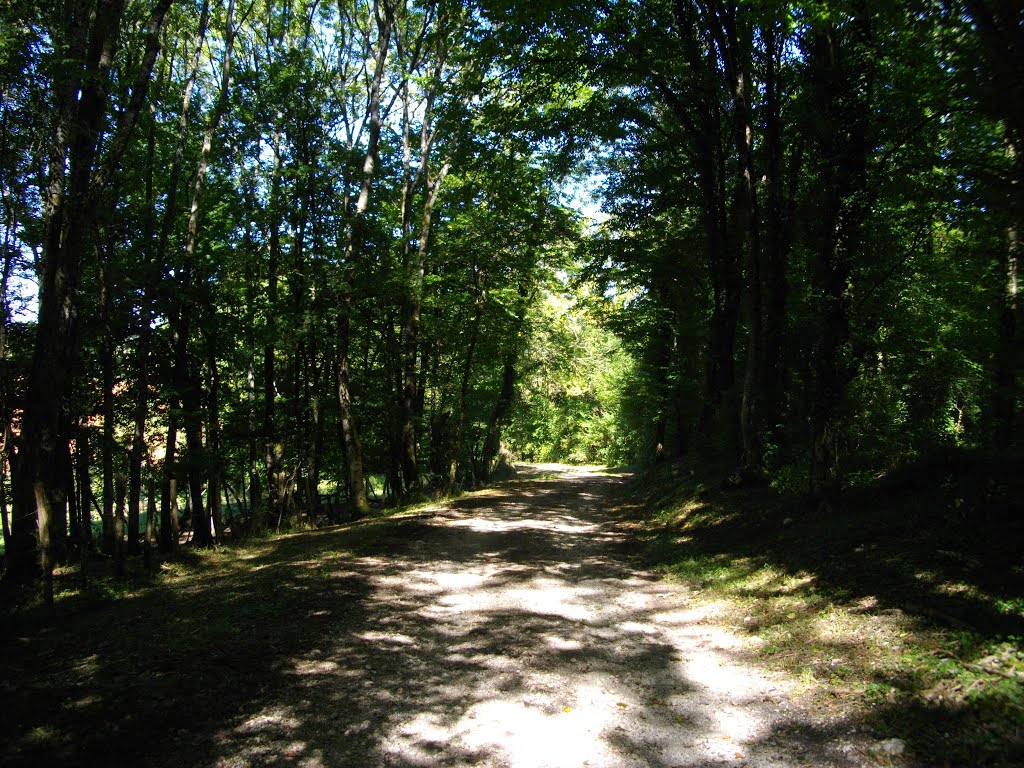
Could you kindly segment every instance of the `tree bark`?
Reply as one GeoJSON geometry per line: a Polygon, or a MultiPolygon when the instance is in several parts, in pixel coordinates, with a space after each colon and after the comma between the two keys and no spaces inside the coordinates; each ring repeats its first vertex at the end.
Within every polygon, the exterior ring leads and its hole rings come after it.
{"type": "MultiPolygon", "coordinates": [[[[100,135],[107,113],[109,72],[117,52],[124,0],[100,0],[89,25],[89,3],[68,3],[63,30],[55,30],[54,38],[67,42],[68,65],[54,85],[55,103],[49,177],[44,212],[44,253],[39,283],[39,320],[23,418],[16,512],[10,561],[4,580],[27,582],[37,573],[35,565],[36,543],[31,531],[34,522],[38,533],[38,551],[44,577],[44,599],[52,604],[53,543],[64,537],[55,524],[66,517],[66,483],[60,472],[59,456],[69,436],[63,430],[70,420],[64,410],[69,376],[76,358],[78,289],[83,261],[101,194],[110,176],[92,179],[100,135]],[[70,157],[70,175],[64,176],[65,160],[70,157]]],[[[159,49],[162,29],[171,0],[158,0],[150,15],[145,53],[132,97],[119,116],[106,166],[116,169],[148,90],[150,75],[159,49]]]]}
{"type": "MultiPolygon", "coordinates": [[[[785,329],[788,288],[786,270],[791,238],[792,202],[795,198],[795,190],[790,190],[788,205],[783,176],[783,160],[784,146],[782,124],[779,70],[782,46],[778,36],[778,22],[772,19],[764,32],[766,68],[765,86],[765,125],[766,179],[764,305],[762,335],[762,367],[763,371],[762,424],[768,429],[778,423],[777,411],[780,406],[782,373],[782,351],[785,329]]],[[[800,167],[799,150],[792,161],[794,173],[800,167]]]]}
{"type": "Polygon", "coordinates": [[[381,123],[381,84],[389,48],[393,18],[385,0],[383,13],[378,2],[374,2],[374,14],[377,20],[378,34],[374,70],[369,87],[367,116],[368,126],[368,141],[356,207],[348,226],[344,256],[344,281],[337,324],[338,351],[336,368],[341,431],[346,461],[349,502],[354,514],[361,515],[370,512],[365,486],[362,448],[357,426],[351,390],[350,350],[354,284],[363,244],[365,220],[376,170],[381,123]]]}
{"type": "MultiPolygon", "coordinates": [[[[161,497],[159,542],[161,551],[166,553],[176,550],[178,543],[177,495],[177,436],[180,414],[181,383],[173,380],[179,371],[178,363],[183,354],[179,349],[181,341],[176,318],[172,318],[171,326],[172,340],[172,386],[168,401],[168,411],[161,497]]],[[[166,202],[156,253],[155,264],[161,267],[166,264],[170,236],[177,216],[179,180],[187,138],[192,96],[202,56],[210,14],[208,0],[204,0],[193,45],[188,77],[182,95],[182,105],[179,113],[174,152],[170,167],[166,202]]],[[[172,313],[180,311],[176,307],[172,313]]]]}
{"type": "Polygon", "coordinates": [[[214,535],[213,543],[222,544],[224,530],[221,486],[224,474],[224,461],[221,454],[219,398],[220,394],[220,377],[217,365],[217,331],[216,308],[211,307],[210,312],[211,317],[206,321],[204,331],[207,342],[207,363],[210,373],[210,381],[208,397],[208,469],[207,499],[208,505],[206,516],[208,521],[212,522],[214,535]]]}
{"type": "Polygon", "coordinates": [[[753,28],[740,14],[750,12],[739,6],[714,2],[719,22],[715,27],[723,54],[726,79],[731,90],[733,143],[736,151],[737,161],[732,244],[736,254],[731,257],[734,264],[747,264],[747,348],[739,416],[741,441],[740,468],[745,475],[758,475],[762,468],[762,450],[761,409],[764,387],[763,319],[764,309],[764,278],[766,270],[761,249],[759,206],[754,183],[753,137],[754,129],[751,105],[751,65],[753,41],[753,28]]]}
{"type": "Polygon", "coordinates": [[[114,434],[114,404],[115,332],[113,326],[113,283],[112,270],[114,239],[112,235],[101,253],[100,275],[101,283],[101,324],[103,331],[101,358],[102,362],[102,403],[103,425],[101,450],[102,460],[102,515],[103,529],[102,546],[104,554],[111,556],[115,554],[115,493],[114,460],[115,445],[114,434]]]}
{"type": "Polygon", "coordinates": [[[478,264],[473,265],[474,312],[469,331],[470,335],[466,348],[466,355],[463,362],[458,399],[455,410],[456,422],[448,451],[449,457],[445,490],[448,495],[455,493],[458,477],[459,461],[461,457],[468,403],[469,388],[473,371],[475,353],[478,340],[481,320],[485,303],[485,295],[482,283],[482,270],[478,264]]]}
{"type": "Polygon", "coordinates": [[[143,236],[143,262],[141,266],[142,294],[139,307],[139,339],[136,351],[137,368],[134,397],[133,430],[129,463],[128,496],[127,553],[135,556],[138,552],[139,544],[142,486],[142,467],[148,456],[148,446],[146,440],[146,422],[149,409],[149,369],[152,332],[152,309],[154,285],[153,262],[153,239],[155,232],[155,215],[156,199],[154,182],[156,138],[155,110],[151,109],[150,128],[147,141],[146,205],[143,236]]]}
{"type": "Polygon", "coordinates": [[[282,181],[281,176],[282,165],[280,116],[279,112],[273,138],[273,150],[274,156],[269,203],[270,224],[268,257],[267,320],[267,341],[264,347],[263,373],[264,394],[263,428],[264,450],[264,459],[267,475],[268,503],[268,520],[279,519],[286,502],[286,472],[284,466],[284,445],[279,439],[276,422],[276,408],[277,386],[275,363],[275,354],[281,245],[279,213],[282,181]]]}
{"type": "Polygon", "coordinates": [[[817,136],[819,201],[810,215],[816,223],[816,254],[812,285],[816,298],[821,331],[812,353],[811,450],[811,491],[827,509],[839,485],[835,455],[840,424],[839,409],[855,369],[845,350],[850,335],[848,282],[853,262],[862,247],[863,227],[868,214],[866,178],[872,81],[872,19],[866,10],[858,6],[845,32],[828,25],[814,31],[809,59],[812,68],[811,101],[817,123],[811,131],[817,136]]]}
{"type": "Polygon", "coordinates": [[[185,388],[182,398],[187,447],[187,469],[189,497],[192,505],[193,529],[197,546],[206,547],[213,545],[211,525],[202,496],[204,449],[202,437],[202,386],[194,359],[188,352],[193,306],[192,286],[195,272],[195,256],[198,240],[200,204],[212,151],[213,140],[227,107],[230,82],[232,49],[235,37],[234,20],[235,0],[229,0],[225,20],[224,48],[220,71],[220,90],[205,132],[193,186],[183,261],[181,285],[181,301],[186,304],[176,312],[178,323],[178,342],[174,361],[175,377],[185,388]]]}
{"type": "Polygon", "coordinates": [[[124,580],[126,572],[125,563],[125,544],[124,540],[125,518],[125,505],[127,478],[122,474],[118,474],[115,480],[114,537],[115,579],[124,580]]]}
{"type": "Polygon", "coordinates": [[[502,371],[502,384],[489,421],[482,453],[480,469],[481,481],[486,482],[494,469],[493,465],[499,453],[502,428],[506,422],[513,402],[517,374],[516,367],[518,356],[517,351],[511,350],[505,354],[502,371]]]}
{"type": "Polygon", "coordinates": [[[1006,231],[1006,247],[1000,253],[997,263],[1002,282],[1000,305],[998,339],[996,348],[995,387],[993,393],[993,410],[995,419],[994,440],[996,449],[1000,451],[1008,450],[1016,444],[1019,430],[1016,410],[1017,396],[1017,380],[1021,357],[1020,340],[1021,314],[1021,304],[1019,296],[1019,264],[1021,249],[1018,228],[1011,224],[1006,231]]]}

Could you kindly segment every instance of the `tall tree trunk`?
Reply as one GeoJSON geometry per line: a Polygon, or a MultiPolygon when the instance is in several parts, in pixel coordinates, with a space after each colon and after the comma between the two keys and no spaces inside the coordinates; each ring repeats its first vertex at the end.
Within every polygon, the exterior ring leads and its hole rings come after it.
{"type": "Polygon", "coordinates": [[[273,520],[279,518],[286,502],[286,471],[284,465],[284,446],[278,435],[276,423],[276,405],[277,385],[275,365],[275,354],[281,243],[280,234],[280,201],[282,181],[281,175],[282,163],[280,122],[282,117],[279,112],[273,138],[273,149],[274,157],[269,204],[270,217],[267,304],[267,341],[264,347],[264,399],[263,422],[264,458],[267,474],[268,504],[268,519],[273,520]]]}
{"type": "Polygon", "coordinates": [[[124,475],[119,473],[115,480],[114,537],[115,578],[122,581],[125,577],[125,551],[124,540],[125,518],[125,506],[127,479],[124,475]]]}
{"type": "Polygon", "coordinates": [[[155,540],[155,522],[158,512],[156,504],[156,498],[157,492],[155,475],[150,475],[147,493],[147,510],[145,531],[144,538],[144,566],[147,572],[151,572],[153,568],[153,551],[155,540]]]}
{"type": "Polygon", "coordinates": [[[234,21],[235,0],[228,0],[225,22],[224,45],[221,64],[219,94],[205,132],[193,186],[189,218],[186,233],[181,285],[181,301],[186,304],[184,313],[178,315],[178,344],[174,364],[177,378],[184,386],[183,402],[188,461],[187,472],[196,546],[208,547],[213,543],[210,520],[202,498],[204,448],[202,442],[202,384],[193,358],[187,351],[191,333],[192,307],[188,304],[193,301],[192,286],[195,270],[195,255],[198,242],[200,203],[208,170],[214,136],[219,127],[228,103],[232,53],[235,36],[234,21]]]}
{"type": "Polygon", "coordinates": [[[403,423],[402,427],[403,471],[407,492],[418,490],[420,485],[417,457],[417,426],[422,410],[421,399],[417,379],[417,364],[426,258],[434,208],[441,186],[450,169],[450,164],[446,161],[435,177],[431,174],[429,163],[429,155],[432,137],[428,139],[425,126],[422,143],[421,166],[427,185],[421,220],[415,264],[412,269],[413,282],[403,334],[403,423]]]}
{"type": "Polygon", "coordinates": [[[1018,394],[1017,378],[1021,360],[1020,332],[1022,316],[1019,294],[1019,264],[1021,249],[1018,228],[1012,224],[1006,230],[1006,248],[1000,252],[997,264],[1002,279],[998,339],[996,347],[995,386],[993,393],[993,409],[995,420],[994,440],[997,450],[1004,451],[1014,446],[1019,432],[1016,409],[1018,394]]]}
{"type": "MultiPolygon", "coordinates": [[[[246,300],[248,322],[246,326],[247,349],[246,390],[248,437],[247,478],[242,484],[243,491],[248,486],[248,532],[263,531],[266,526],[266,517],[262,508],[258,467],[258,461],[260,437],[257,430],[256,363],[255,314],[256,291],[251,258],[246,263],[246,300]]],[[[246,242],[251,245],[251,237],[247,228],[246,242]]],[[[232,532],[233,536],[238,533],[233,527],[232,532]]],[[[254,248],[250,247],[249,253],[253,254],[254,248]]]]}
{"type": "MultiPolygon", "coordinates": [[[[203,421],[202,388],[198,372],[189,370],[185,393],[182,399],[186,440],[186,464],[187,492],[191,510],[191,523],[196,547],[210,547],[213,543],[209,513],[203,499],[204,480],[206,476],[207,457],[203,439],[203,421]]],[[[191,359],[185,363],[191,368],[195,364],[191,359]]]]}
{"type": "Polygon", "coordinates": [[[115,450],[114,429],[115,413],[114,377],[115,357],[115,334],[113,326],[113,284],[112,271],[114,240],[113,235],[101,252],[100,276],[101,280],[101,308],[103,335],[101,356],[102,364],[102,402],[103,424],[101,451],[103,499],[102,503],[103,551],[107,556],[115,555],[115,521],[114,516],[115,502],[114,455],[115,450]]]}
{"type": "Polygon", "coordinates": [[[821,329],[812,354],[813,383],[811,409],[811,489],[827,509],[839,482],[835,457],[840,426],[838,411],[855,368],[844,351],[850,336],[848,283],[853,261],[862,246],[863,228],[869,209],[866,198],[866,173],[869,150],[868,135],[872,81],[872,21],[866,10],[858,7],[849,26],[842,32],[829,25],[814,31],[810,60],[812,70],[811,99],[819,125],[812,132],[818,136],[819,186],[821,193],[818,206],[810,215],[816,218],[817,245],[813,282],[821,329]]]}
{"type": "Polygon", "coordinates": [[[762,425],[772,431],[780,423],[778,411],[782,405],[783,357],[782,353],[785,330],[788,293],[787,264],[791,244],[797,181],[801,168],[802,152],[800,144],[796,147],[790,164],[788,191],[783,174],[784,145],[781,103],[780,61],[785,40],[780,40],[778,32],[779,22],[771,19],[764,33],[766,66],[764,123],[766,162],[766,193],[764,263],[764,302],[762,343],[763,367],[762,425]]]}
{"type": "Polygon", "coordinates": [[[725,75],[731,91],[732,110],[731,124],[737,161],[732,243],[735,253],[730,259],[737,265],[747,263],[748,327],[746,357],[739,416],[741,443],[740,466],[745,474],[758,474],[761,470],[762,459],[761,408],[764,385],[763,324],[763,298],[765,267],[760,245],[760,218],[754,180],[753,140],[754,128],[750,101],[753,95],[750,76],[753,42],[753,28],[745,16],[750,13],[741,6],[714,2],[719,22],[714,28],[724,55],[725,75]]]}
{"type": "MultiPolygon", "coordinates": [[[[418,317],[422,286],[422,267],[413,256],[412,237],[413,225],[412,216],[414,185],[421,174],[412,172],[411,123],[411,102],[408,74],[402,86],[403,181],[401,194],[402,266],[405,271],[406,284],[403,291],[400,312],[402,330],[401,351],[402,384],[399,399],[400,425],[398,429],[397,467],[402,477],[404,488],[394,488],[395,493],[401,496],[419,489],[419,472],[416,447],[416,417],[415,408],[418,317]]],[[[425,157],[420,164],[427,162],[425,157]]]]}
{"type": "Polygon", "coordinates": [[[382,14],[379,2],[374,3],[374,14],[377,20],[378,36],[374,71],[370,83],[367,114],[368,126],[368,141],[356,209],[348,226],[344,256],[344,283],[337,326],[338,337],[337,382],[341,429],[346,462],[350,506],[355,514],[366,514],[370,510],[365,487],[362,448],[357,426],[351,391],[350,351],[354,285],[363,244],[365,220],[376,170],[381,123],[381,85],[388,53],[393,19],[386,1],[382,14]]]}
{"type": "Polygon", "coordinates": [[[210,373],[210,380],[208,400],[208,413],[209,417],[207,434],[208,472],[207,500],[208,504],[207,519],[213,523],[214,541],[218,544],[222,543],[224,530],[221,486],[224,473],[224,461],[221,454],[219,397],[220,393],[220,378],[216,360],[218,331],[215,307],[210,308],[210,317],[204,325],[204,330],[207,342],[207,363],[210,373]]]}
{"type": "MultiPolygon", "coordinates": [[[[12,547],[6,483],[12,461],[12,450],[11,409],[8,365],[7,332],[10,315],[10,306],[8,300],[9,284],[14,265],[14,239],[17,228],[17,219],[12,205],[9,216],[5,222],[5,232],[2,257],[2,272],[0,272],[0,520],[2,524],[3,540],[5,552],[9,552],[12,547]]],[[[5,107],[4,116],[6,122],[7,111],[5,107]]]]}
{"type": "MultiPolygon", "coordinates": [[[[167,195],[155,260],[155,265],[162,268],[168,261],[169,240],[177,217],[179,180],[187,138],[192,96],[202,56],[210,14],[209,0],[204,0],[193,45],[188,77],[182,95],[182,103],[178,118],[174,152],[170,166],[167,195]]],[[[172,390],[169,396],[160,511],[160,550],[166,553],[176,550],[178,543],[177,494],[177,437],[180,415],[181,383],[173,379],[180,374],[178,365],[183,354],[179,347],[182,342],[177,320],[171,323],[172,343],[172,390]]],[[[171,311],[176,314],[181,310],[176,308],[171,311]]]]}
{"type": "Polygon", "coordinates": [[[68,486],[75,489],[77,496],[76,502],[79,513],[80,581],[83,587],[88,583],[88,567],[89,551],[92,545],[92,492],[89,469],[91,456],[89,446],[89,430],[79,421],[75,430],[75,447],[74,466],[70,468],[68,473],[76,476],[77,480],[73,483],[69,477],[68,486]]]}
{"type": "Polygon", "coordinates": [[[66,44],[68,66],[61,67],[55,86],[54,122],[44,216],[44,253],[39,283],[39,307],[36,343],[28,381],[26,407],[23,416],[16,513],[9,567],[4,579],[16,582],[29,580],[36,574],[33,523],[37,526],[39,559],[44,577],[44,599],[52,604],[52,572],[55,556],[53,545],[67,533],[57,529],[61,520],[66,520],[66,480],[60,472],[60,452],[66,450],[68,414],[64,413],[68,379],[75,365],[78,291],[83,260],[102,193],[122,158],[148,90],[151,72],[159,50],[163,26],[171,0],[158,0],[150,15],[142,63],[129,100],[119,115],[103,170],[93,179],[99,137],[107,113],[109,72],[117,52],[124,0],[101,0],[90,18],[88,2],[68,3],[63,29],[53,30],[53,38],[66,44]],[[64,174],[65,162],[70,156],[70,176],[64,174]]]}
{"type": "MultiPolygon", "coordinates": [[[[654,339],[653,364],[657,385],[657,415],[655,426],[653,452],[653,460],[658,463],[670,455],[667,444],[667,431],[669,415],[673,407],[672,399],[671,372],[674,330],[666,320],[659,323],[659,327],[654,339]]],[[[669,292],[666,287],[661,287],[659,301],[665,306],[669,306],[669,292]]]]}
{"type": "Polygon", "coordinates": [[[494,468],[493,464],[499,453],[502,427],[507,423],[514,398],[521,339],[529,306],[529,295],[526,285],[521,284],[519,288],[520,307],[515,320],[516,333],[511,346],[505,353],[503,360],[502,375],[502,384],[488,424],[481,456],[481,479],[486,482],[494,468]]]}
{"type": "Polygon", "coordinates": [[[458,398],[455,409],[455,425],[448,450],[448,470],[446,479],[445,490],[448,495],[453,495],[457,486],[459,463],[461,459],[468,404],[468,397],[481,321],[485,304],[485,294],[482,282],[482,271],[478,264],[473,264],[474,311],[473,318],[469,328],[469,338],[466,347],[466,355],[463,361],[458,398]]]}
{"type": "Polygon", "coordinates": [[[162,552],[167,553],[175,552],[178,545],[179,522],[177,518],[177,439],[180,404],[179,398],[173,392],[168,402],[168,410],[164,457],[162,468],[162,486],[161,491],[159,544],[162,552]]]}
{"type": "Polygon", "coordinates": [[[505,353],[503,364],[502,384],[493,410],[489,420],[481,460],[481,480],[486,482],[494,468],[494,463],[499,453],[502,428],[507,421],[515,393],[517,354],[517,350],[511,350],[505,353]]]}
{"type": "Polygon", "coordinates": [[[997,265],[1000,277],[999,318],[996,347],[995,376],[992,403],[994,420],[993,441],[997,449],[1004,450],[1019,442],[1021,429],[1016,411],[1019,373],[1022,361],[1020,330],[1024,317],[1019,296],[1020,231],[1024,215],[1024,117],[1024,63],[1020,54],[1024,49],[1024,25],[1018,3],[995,0],[966,0],[965,5],[980,39],[984,65],[990,73],[998,94],[991,107],[1006,125],[1006,141],[1011,163],[1010,193],[1008,197],[1009,224],[1006,229],[1006,247],[998,254],[997,265]]]}
{"type": "Polygon", "coordinates": [[[149,408],[149,371],[152,330],[152,308],[155,278],[154,271],[154,248],[156,197],[154,178],[155,171],[156,127],[155,107],[151,107],[147,147],[146,182],[146,201],[143,230],[143,261],[141,268],[142,294],[139,307],[139,339],[136,351],[136,380],[135,384],[132,441],[129,461],[128,516],[126,549],[129,555],[137,555],[139,545],[142,485],[142,468],[148,457],[148,447],[146,439],[146,424],[149,408]]]}
{"type": "Polygon", "coordinates": [[[10,545],[11,533],[9,518],[7,488],[8,466],[8,461],[5,455],[0,455],[0,524],[2,524],[3,544],[7,552],[10,545]]]}

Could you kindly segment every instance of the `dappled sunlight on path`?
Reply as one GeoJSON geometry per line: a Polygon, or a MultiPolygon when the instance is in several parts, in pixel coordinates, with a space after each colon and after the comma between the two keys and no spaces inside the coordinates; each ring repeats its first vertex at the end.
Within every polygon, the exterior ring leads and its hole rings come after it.
{"type": "Polygon", "coordinates": [[[372,551],[322,562],[313,585],[336,589],[335,600],[358,600],[360,609],[346,624],[282,666],[290,684],[274,686],[214,739],[219,765],[393,766],[677,766],[848,765],[843,753],[796,731],[786,710],[789,688],[741,664],[738,638],[714,626],[707,613],[689,608],[685,595],[635,566],[624,546],[624,536],[601,500],[622,479],[594,468],[536,467],[538,477],[460,500],[447,509],[410,517],[372,551]]]}

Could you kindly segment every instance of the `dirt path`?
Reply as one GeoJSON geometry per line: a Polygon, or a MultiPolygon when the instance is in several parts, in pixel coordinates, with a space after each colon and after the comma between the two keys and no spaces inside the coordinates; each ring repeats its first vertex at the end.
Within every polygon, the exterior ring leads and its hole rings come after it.
{"type": "Polygon", "coordinates": [[[803,765],[847,764],[841,755],[814,741],[787,716],[787,688],[743,666],[733,658],[737,640],[708,624],[672,588],[632,566],[601,500],[618,479],[589,470],[550,467],[551,478],[516,484],[454,504],[453,509],[401,525],[402,544],[378,556],[362,557],[331,578],[365,580],[369,587],[362,625],[294,661],[295,688],[280,701],[270,699],[241,723],[219,735],[223,766],[258,764],[261,755],[293,754],[298,765],[501,766],[598,766],[803,765]]]}
{"type": "Polygon", "coordinates": [[[688,604],[685,594],[636,566],[604,498],[624,478],[580,468],[541,467],[529,478],[460,500],[447,509],[417,515],[370,538],[355,552],[337,550],[331,533],[299,534],[250,559],[238,573],[219,573],[157,598],[139,598],[130,619],[115,613],[94,617],[96,629],[77,627],[76,654],[36,638],[33,652],[59,660],[33,692],[5,690],[7,704],[21,709],[21,732],[5,755],[16,763],[100,764],[119,752],[137,764],[185,766],[470,766],[628,768],[634,766],[843,766],[861,763],[835,739],[821,737],[789,707],[791,688],[744,665],[737,640],[688,604]],[[179,655],[162,653],[134,671],[123,646],[97,640],[88,634],[139,632],[131,658],[147,654],[147,637],[185,637],[179,655]]]}

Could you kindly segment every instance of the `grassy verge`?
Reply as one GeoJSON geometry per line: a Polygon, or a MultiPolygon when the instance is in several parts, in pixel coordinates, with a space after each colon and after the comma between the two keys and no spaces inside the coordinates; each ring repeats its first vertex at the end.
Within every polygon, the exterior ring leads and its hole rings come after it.
{"type": "Polygon", "coordinates": [[[695,473],[682,466],[662,467],[635,482],[626,503],[651,561],[744,637],[751,658],[801,679],[811,707],[838,728],[860,728],[881,737],[905,740],[910,758],[924,765],[1019,765],[1024,763],[1024,531],[1024,482],[1019,475],[981,463],[951,466],[921,464],[848,494],[840,508],[824,514],[769,488],[721,490],[702,487],[695,473]]]}

